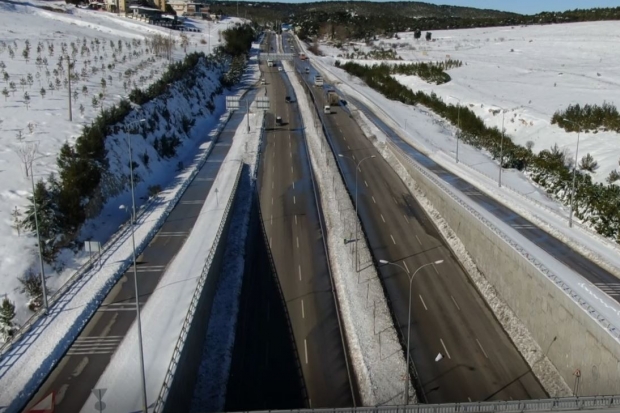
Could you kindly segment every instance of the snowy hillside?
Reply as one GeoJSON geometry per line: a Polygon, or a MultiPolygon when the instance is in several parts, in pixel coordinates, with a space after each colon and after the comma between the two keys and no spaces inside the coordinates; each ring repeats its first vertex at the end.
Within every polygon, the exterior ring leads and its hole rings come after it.
{"type": "MultiPolygon", "coordinates": [[[[432,32],[432,41],[414,38],[413,32],[397,34],[400,39],[382,39],[374,42],[374,48],[394,49],[404,61],[425,62],[449,59],[461,60],[464,66],[447,71],[453,80],[442,85],[430,84],[415,76],[394,76],[401,82],[415,91],[434,92],[448,103],[466,105],[489,126],[502,127],[502,116],[498,109],[504,109],[506,133],[517,143],[524,146],[531,140],[535,154],[556,144],[563,150],[567,150],[570,157],[574,157],[577,136],[549,123],[553,113],[572,104],[600,104],[607,102],[617,105],[620,100],[620,56],[617,51],[620,40],[620,27],[617,22],[590,22],[557,25],[518,27],[502,27],[432,32]]],[[[589,152],[599,164],[599,169],[592,175],[593,181],[604,183],[611,170],[617,170],[620,157],[620,136],[615,132],[581,133],[579,159],[589,152]]],[[[340,49],[330,46],[321,46],[322,52],[332,56],[344,56],[355,51],[370,52],[373,48],[362,44],[353,44],[340,49]]],[[[366,64],[380,61],[364,60],[366,64]]]]}
{"type": "MultiPolygon", "coordinates": [[[[0,3],[0,134],[0,283],[0,297],[8,296],[16,305],[18,323],[22,322],[32,313],[25,307],[26,297],[21,293],[17,277],[38,266],[35,238],[18,230],[15,224],[15,214],[22,218],[31,192],[31,180],[24,167],[24,157],[34,156],[33,169],[35,180],[43,179],[56,170],[56,155],[65,142],[74,143],[84,125],[88,125],[103,108],[110,107],[135,88],[145,88],[161,76],[169,62],[164,53],[154,54],[153,35],[170,37],[177,41],[170,60],[181,60],[186,53],[197,51],[207,52],[219,44],[218,33],[235,21],[228,19],[216,24],[190,20],[188,24],[202,31],[186,33],[188,46],[183,51],[181,34],[108,13],[80,9],[60,3],[34,1],[30,3],[0,3]],[[68,54],[75,63],[71,85],[73,121],[69,122],[69,110],[66,60],[59,61],[60,56],[68,54]],[[66,12],[50,11],[35,6],[60,8],[66,12]]],[[[180,89],[166,104],[171,118],[165,130],[148,123],[143,139],[133,137],[134,160],[139,159],[136,172],[142,182],[138,189],[139,196],[146,197],[148,185],[166,184],[173,176],[178,163],[192,153],[196,132],[182,119],[182,115],[196,120],[195,129],[201,132],[216,120],[203,105],[211,100],[219,85],[217,72],[208,73],[206,69],[201,75],[204,81],[187,100],[180,89]],[[167,131],[190,137],[190,143],[183,142],[178,150],[179,158],[173,160],[159,159],[152,146],[153,138],[167,131]]],[[[83,235],[102,242],[127,218],[114,204],[103,211],[102,222],[89,222],[83,235]]],[[[127,161],[125,135],[121,133],[107,145],[111,171],[119,170],[127,161]]],[[[67,266],[58,277],[52,268],[46,267],[50,287],[54,290],[79,266],[82,257],[66,254],[62,259],[67,266]]],[[[154,101],[143,107],[142,117],[152,118],[153,111],[161,114],[163,103],[154,101]]],[[[117,202],[129,202],[125,193],[119,195],[117,202]]],[[[216,113],[223,105],[219,101],[216,113]]]]}

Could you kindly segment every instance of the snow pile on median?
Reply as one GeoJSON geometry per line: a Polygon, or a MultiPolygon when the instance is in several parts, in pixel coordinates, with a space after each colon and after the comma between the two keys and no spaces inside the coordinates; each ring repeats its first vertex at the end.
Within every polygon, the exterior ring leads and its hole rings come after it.
{"type": "Polygon", "coordinates": [[[541,348],[531,335],[526,327],[506,304],[502,300],[495,289],[478,269],[465,247],[440,214],[426,197],[423,192],[385,143],[388,139],[360,110],[354,110],[354,116],[364,132],[369,138],[407,186],[416,199],[430,217],[466,270],[469,276],[515,345],[530,367],[537,378],[551,397],[565,397],[572,396],[572,391],[562,378],[557,370],[546,356],[541,348]]]}
{"type": "MultiPolygon", "coordinates": [[[[326,234],[332,271],[354,373],[359,387],[363,405],[370,406],[403,403],[404,378],[407,374],[403,352],[387,305],[385,296],[364,237],[360,237],[358,245],[362,271],[358,274],[355,269],[354,239],[356,215],[352,203],[336,166],[336,161],[321,131],[307,126],[305,132],[313,169],[321,192],[320,196],[326,223],[326,234]]],[[[305,125],[320,124],[314,122],[315,113],[310,106],[307,96],[298,78],[294,74],[290,78],[305,125]]],[[[296,73],[291,63],[283,62],[288,73],[296,73]]],[[[411,403],[417,402],[414,390],[410,387],[411,403]]]]}
{"type": "Polygon", "coordinates": [[[257,156],[265,111],[256,109],[254,104],[251,108],[255,113],[250,116],[251,132],[247,136],[245,127],[246,119],[242,120],[234,140],[246,133],[244,161],[249,167],[248,176],[241,176],[231,224],[229,231],[222,270],[212,309],[200,367],[191,408],[191,412],[224,411],[227,387],[234,346],[239,307],[239,298],[242,289],[245,261],[245,247],[252,204],[252,198],[256,177],[257,156]]]}

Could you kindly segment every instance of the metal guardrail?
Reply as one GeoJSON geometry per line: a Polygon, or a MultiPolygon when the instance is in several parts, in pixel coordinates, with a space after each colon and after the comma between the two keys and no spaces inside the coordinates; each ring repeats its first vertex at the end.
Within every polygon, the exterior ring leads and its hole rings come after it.
{"type": "MultiPolygon", "coordinates": [[[[254,200],[258,209],[260,228],[266,246],[267,254],[273,274],[275,278],[275,283],[278,289],[279,294],[283,304],[283,309],[288,328],[288,332],[291,338],[291,342],[294,349],[295,360],[299,377],[302,378],[301,382],[302,386],[302,392],[305,400],[308,401],[309,399],[305,382],[303,379],[303,371],[299,357],[299,351],[296,344],[288,310],[283,292],[277,274],[277,269],[272,255],[268,238],[262,215],[262,210],[260,204],[260,200],[258,184],[254,186],[254,200]]],[[[263,119],[263,124],[259,148],[263,145],[264,141],[265,127],[265,122],[263,119]]],[[[258,157],[256,165],[259,165],[260,158],[258,157]]],[[[263,150],[259,150],[259,155],[263,150]]]]}
{"type": "MultiPolygon", "coordinates": [[[[460,403],[432,404],[420,404],[401,406],[385,406],[350,408],[322,409],[309,409],[268,411],[270,413],[390,413],[498,413],[549,412],[580,411],[615,409],[620,408],[620,396],[592,396],[511,401],[470,402],[460,403]]],[[[269,413],[260,411],[255,411],[251,413],[269,413]]]]}
{"type": "Polygon", "coordinates": [[[615,339],[620,342],[620,330],[602,315],[549,268],[544,265],[538,258],[516,242],[504,232],[464,201],[446,186],[433,174],[428,171],[412,158],[406,155],[404,151],[395,144],[389,139],[387,144],[410,164],[451,198],[459,204],[487,226],[521,255],[525,258],[593,318],[615,339]]]}
{"type": "MultiPolygon", "coordinates": [[[[308,145],[303,118],[298,108],[298,118],[301,125],[301,130],[302,138],[307,155],[306,159],[310,173],[310,178],[311,182],[320,225],[321,237],[326,258],[328,273],[333,297],[335,305],[338,324],[342,343],[345,354],[345,362],[351,389],[354,408],[357,404],[355,387],[353,386],[354,378],[351,371],[349,350],[342,321],[341,312],[338,295],[333,276],[331,263],[329,257],[329,250],[326,238],[327,234],[325,220],[322,205],[320,199],[320,189],[317,185],[313,167],[310,158],[311,154],[308,145]]],[[[299,76],[299,72],[294,71],[296,76],[299,76]]],[[[291,93],[295,94],[294,89],[291,93]]],[[[288,77],[285,73],[283,76],[288,77]]]]}
{"type": "MultiPolygon", "coordinates": [[[[55,304],[59,302],[68,291],[91,270],[96,261],[101,261],[105,255],[109,255],[120,246],[119,241],[129,234],[130,224],[126,223],[121,226],[121,230],[116,232],[103,246],[100,253],[92,257],[51,296],[49,300],[49,307],[51,312],[55,304]]],[[[45,309],[41,308],[30,317],[15,334],[10,341],[6,342],[0,349],[0,360],[6,355],[21,338],[27,334],[37,321],[46,316],[45,309]]],[[[218,139],[216,139],[199,162],[196,169],[190,176],[180,189],[176,199],[171,200],[162,217],[161,224],[176,205],[178,201],[189,185],[210,154],[218,139]]],[[[146,214],[154,211],[149,208],[160,198],[157,196],[150,199],[138,209],[135,220],[136,223],[143,222],[146,214]]],[[[227,118],[218,128],[216,135],[217,137],[221,131],[221,125],[225,125],[230,117],[230,113],[228,113],[227,118]]],[[[123,267],[118,272],[123,272],[127,269],[123,267]]],[[[135,252],[141,253],[142,248],[135,252]]],[[[155,226],[158,229],[160,225],[155,226]]]]}
{"type": "Polygon", "coordinates": [[[205,283],[216,251],[226,223],[236,196],[236,192],[243,168],[240,162],[234,185],[213,243],[204,265],[193,295],[176,344],[158,397],[153,410],[154,413],[162,412],[166,402],[169,392],[187,336],[205,283]]]}

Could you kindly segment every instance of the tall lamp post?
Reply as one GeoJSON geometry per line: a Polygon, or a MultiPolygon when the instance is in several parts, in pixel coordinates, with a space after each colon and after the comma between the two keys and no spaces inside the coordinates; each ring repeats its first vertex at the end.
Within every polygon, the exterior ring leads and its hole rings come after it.
{"type": "Polygon", "coordinates": [[[414,272],[412,276],[409,276],[409,272],[408,269],[396,263],[385,260],[379,260],[380,263],[386,265],[392,265],[397,267],[403,270],[407,275],[409,279],[408,318],[407,346],[406,369],[407,367],[406,375],[404,395],[404,404],[407,405],[409,401],[409,375],[410,353],[410,338],[411,316],[411,302],[412,282],[416,274],[422,269],[430,265],[436,264],[437,265],[443,263],[443,260],[439,260],[432,262],[427,263],[422,265],[414,272]]]}
{"type": "MultiPolygon", "coordinates": [[[[356,268],[356,272],[358,272],[358,222],[359,218],[358,217],[358,182],[357,177],[359,168],[362,162],[368,159],[375,158],[375,154],[362,159],[356,164],[355,175],[355,210],[356,214],[355,225],[355,250],[356,268]]],[[[339,157],[348,159],[355,163],[354,159],[349,157],[342,154],[338,154],[339,157]]]]}
{"type": "MultiPolygon", "coordinates": [[[[133,271],[134,279],[135,301],[137,328],[140,366],[142,393],[142,412],[147,413],[147,403],[146,384],[142,335],[139,296],[136,256],[135,235],[135,229],[134,227],[136,222],[135,218],[136,212],[135,204],[134,181],[131,138],[131,134],[127,134],[127,138],[130,167],[130,177],[132,201],[132,207],[130,212],[133,259],[133,271]]],[[[130,123],[126,126],[131,127],[146,122],[145,118],[130,123]]],[[[120,209],[125,209],[125,205],[121,205],[120,209]]]]}
{"type": "Polygon", "coordinates": [[[455,159],[456,163],[459,163],[459,144],[460,124],[460,114],[461,100],[458,98],[451,96],[449,96],[449,97],[458,101],[457,112],[457,120],[458,130],[456,134],[456,152],[455,159]]]}
{"type": "Polygon", "coordinates": [[[505,111],[503,108],[499,108],[502,110],[502,126],[500,146],[500,154],[499,167],[498,186],[501,187],[502,172],[503,166],[503,144],[505,132],[504,125],[504,117],[505,111]]]}
{"type": "Polygon", "coordinates": [[[574,205],[576,186],[576,173],[578,162],[578,157],[579,143],[581,127],[579,123],[574,121],[569,120],[563,117],[563,121],[565,121],[573,124],[578,127],[577,133],[577,140],[575,158],[575,162],[573,170],[573,174],[572,187],[570,199],[569,220],[569,227],[572,227],[573,217],[574,205]]]}

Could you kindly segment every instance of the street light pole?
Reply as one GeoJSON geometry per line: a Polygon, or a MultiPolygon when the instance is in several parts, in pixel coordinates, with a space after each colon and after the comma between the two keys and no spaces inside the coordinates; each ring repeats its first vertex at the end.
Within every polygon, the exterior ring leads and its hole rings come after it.
{"type": "MultiPolygon", "coordinates": [[[[356,268],[356,272],[359,272],[358,267],[358,220],[359,222],[358,213],[358,170],[362,162],[368,159],[375,158],[375,154],[362,159],[356,164],[355,175],[355,213],[356,217],[355,222],[355,250],[356,268]]],[[[355,160],[346,156],[342,154],[337,155],[342,158],[346,158],[352,160],[355,164],[355,160]]]]}
{"type": "MultiPolygon", "coordinates": [[[[130,170],[130,180],[132,200],[131,221],[132,249],[133,257],[133,267],[135,298],[135,303],[137,327],[139,354],[140,368],[141,372],[142,398],[142,410],[144,413],[148,412],[147,405],[146,382],[145,373],[142,334],[140,310],[139,295],[137,272],[136,252],[135,239],[135,219],[136,215],[134,185],[134,179],[132,153],[131,134],[127,134],[127,138],[129,154],[130,170]]],[[[129,126],[145,122],[145,118],[131,124],[129,126]]]]}
{"type": "Polygon", "coordinates": [[[407,370],[406,374],[404,396],[404,403],[406,406],[409,402],[409,376],[410,354],[410,338],[411,316],[411,302],[412,282],[415,276],[421,269],[430,265],[443,263],[443,260],[439,260],[425,264],[421,266],[414,272],[412,276],[409,276],[409,271],[401,265],[385,260],[379,260],[380,264],[393,265],[403,270],[407,275],[409,279],[408,318],[407,348],[406,366],[407,370]]]}
{"type": "Polygon", "coordinates": [[[38,245],[40,261],[40,273],[42,290],[42,294],[44,310],[44,314],[48,314],[49,308],[47,296],[45,276],[44,265],[42,251],[42,245],[38,221],[38,212],[37,205],[35,197],[35,193],[34,176],[32,162],[30,168],[31,181],[33,194],[33,203],[35,222],[35,226],[37,234],[38,245]]]}
{"type": "Polygon", "coordinates": [[[504,115],[505,111],[506,110],[502,109],[502,132],[500,144],[500,152],[499,169],[498,186],[501,187],[502,170],[503,166],[503,147],[504,133],[505,135],[504,128],[504,115]]]}
{"type": "Polygon", "coordinates": [[[576,173],[578,162],[578,154],[580,134],[581,127],[579,123],[564,118],[563,120],[574,124],[578,126],[578,130],[575,158],[575,162],[573,170],[572,190],[571,191],[569,213],[569,227],[573,228],[572,227],[574,206],[575,193],[576,189],[576,173]]]}

